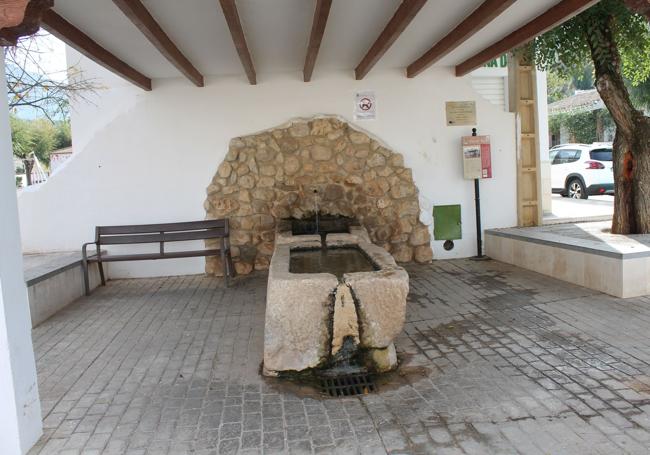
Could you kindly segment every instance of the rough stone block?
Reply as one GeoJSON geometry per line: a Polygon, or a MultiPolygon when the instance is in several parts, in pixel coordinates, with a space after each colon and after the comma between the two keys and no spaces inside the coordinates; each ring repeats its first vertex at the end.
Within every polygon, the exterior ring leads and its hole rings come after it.
{"type": "Polygon", "coordinates": [[[335,298],[333,318],[333,331],[331,351],[332,356],[336,355],[343,346],[344,341],[347,337],[351,337],[355,345],[359,345],[359,335],[358,318],[353,298],[349,287],[344,284],[339,284],[336,291],[335,298]]]}
{"type": "Polygon", "coordinates": [[[361,346],[367,348],[387,348],[402,330],[405,322],[406,302],[409,289],[409,278],[407,272],[402,268],[397,266],[390,254],[378,246],[367,243],[361,243],[360,246],[381,269],[374,272],[353,273],[344,275],[344,282],[351,287],[357,306],[361,326],[360,327],[361,346]]]}
{"type": "Polygon", "coordinates": [[[390,343],[389,347],[368,350],[366,357],[366,361],[369,367],[376,372],[380,373],[390,371],[397,367],[398,361],[394,344],[390,343]]]}
{"type": "Polygon", "coordinates": [[[329,356],[329,323],[333,302],[333,297],[338,281],[333,274],[289,274],[290,245],[278,245],[271,261],[267,291],[267,300],[265,321],[264,368],[265,374],[273,374],[274,372],[292,370],[298,371],[319,366],[329,356]]]}

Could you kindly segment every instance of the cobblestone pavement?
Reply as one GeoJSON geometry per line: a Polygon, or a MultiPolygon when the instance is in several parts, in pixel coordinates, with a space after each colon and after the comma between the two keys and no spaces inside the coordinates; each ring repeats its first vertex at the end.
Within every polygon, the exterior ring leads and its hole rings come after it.
{"type": "Polygon", "coordinates": [[[456,260],[408,267],[412,284],[405,331],[396,344],[402,363],[399,371],[380,380],[379,392],[358,398],[328,399],[305,387],[260,377],[266,274],[240,278],[226,290],[219,279],[197,276],[113,281],[33,330],[46,433],[30,454],[93,454],[339,453],[532,454],[646,454],[650,452],[650,308],[649,298],[617,299],[493,261],[456,260]]]}

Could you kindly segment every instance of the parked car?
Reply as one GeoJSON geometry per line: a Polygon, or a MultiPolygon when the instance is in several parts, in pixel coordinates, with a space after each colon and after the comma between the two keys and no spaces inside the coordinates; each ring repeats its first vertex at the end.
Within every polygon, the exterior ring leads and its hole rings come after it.
{"type": "Polygon", "coordinates": [[[594,143],[590,144],[565,144],[553,147],[549,152],[551,163],[551,181],[553,193],[558,193],[565,197],[580,199],[587,199],[589,195],[614,194],[612,143],[594,143]]]}

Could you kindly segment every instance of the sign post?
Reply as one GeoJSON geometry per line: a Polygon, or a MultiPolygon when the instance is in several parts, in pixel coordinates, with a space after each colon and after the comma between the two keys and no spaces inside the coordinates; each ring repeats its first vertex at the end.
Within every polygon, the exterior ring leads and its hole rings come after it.
{"type": "Polygon", "coordinates": [[[490,136],[477,136],[477,130],[473,127],[471,136],[462,137],[464,178],[474,180],[476,222],[477,244],[477,259],[481,259],[485,258],[483,253],[482,238],[480,195],[480,179],[492,177],[491,159],[490,140],[490,136]]]}

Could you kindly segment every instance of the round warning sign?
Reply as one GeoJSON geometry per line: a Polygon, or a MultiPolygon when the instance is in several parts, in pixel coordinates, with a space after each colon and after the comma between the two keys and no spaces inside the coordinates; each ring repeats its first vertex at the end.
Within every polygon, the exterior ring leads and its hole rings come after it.
{"type": "Polygon", "coordinates": [[[372,100],[368,97],[364,97],[360,99],[359,104],[359,108],[363,111],[368,111],[372,108],[373,104],[372,100]]]}
{"type": "Polygon", "coordinates": [[[354,115],[356,120],[371,120],[376,118],[376,100],[375,93],[371,91],[366,91],[364,92],[359,92],[355,94],[355,110],[354,115]]]}

